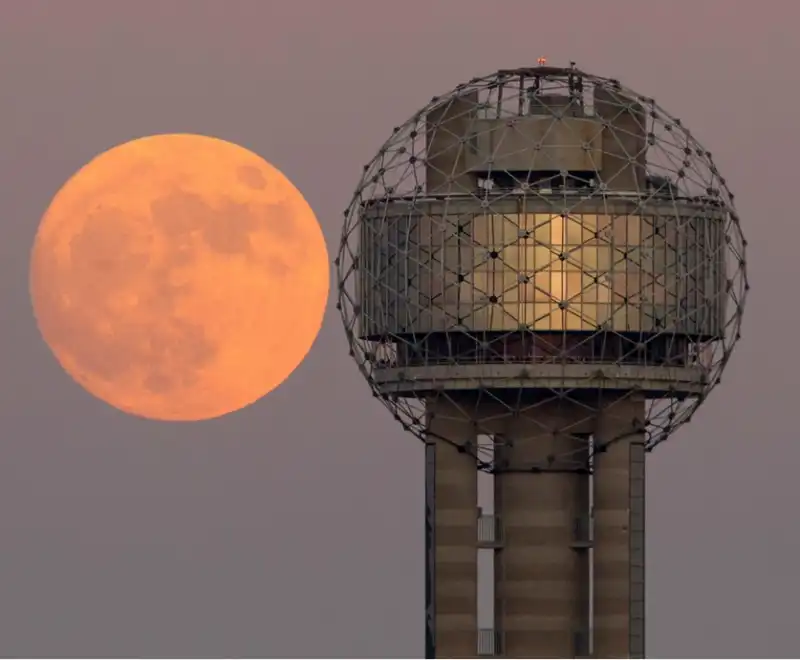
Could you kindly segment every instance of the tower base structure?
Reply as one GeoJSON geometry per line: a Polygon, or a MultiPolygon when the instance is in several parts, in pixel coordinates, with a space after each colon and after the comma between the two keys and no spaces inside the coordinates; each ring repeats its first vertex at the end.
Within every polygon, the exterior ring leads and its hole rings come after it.
{"type": "Polygon", "coordinates": [[[426,657],[644,657],[644,569],[645,399],[622,396],[608,399],[591,418],[576,402],[554,401],[523,407],[513,416],[503,415],[489,403],[477,403],[466,395],[442,397],[427,401],[426,484],[426,657]],[[484,515],[478,507],[478,480],[473,448],[478,443],[477,428],[494,430],[494,515],[484,515]],[[494,552],[494,627],[481,629],[478,619],[478,551],[489,548],[494,552]]]}

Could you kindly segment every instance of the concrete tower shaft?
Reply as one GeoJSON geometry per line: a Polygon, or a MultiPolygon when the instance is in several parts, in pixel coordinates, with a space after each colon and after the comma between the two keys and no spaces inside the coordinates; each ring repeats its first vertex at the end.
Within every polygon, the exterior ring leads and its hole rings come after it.
{"type": "Polygon", "coordinates": [[[433,534],[429,547],[435,617],[432,632],[438,657],[471,657],[479,646],[479,634],[484,637],[482,646],[506,657],[588,657],[592,628],[594,633],[594,653],[599,657],[643,657],[644,636],[644,470],[643,401],[627,399],[605,407],[594,423],[574,424],[572,420],[584,418],[579,411],[555,404],[536,409],[536,414],[493,423],[501,410],[489,404],[479,408],[485,416],[483,430],[494,430],[499,471],[494,480],[494,516],[479,516],[474,460],[459,448],[465,443],[476,443],[475,426],[468,423],[453,406],[474,406],[475,402],[442,400],[429,403],[429,430],[432,438],[427,444],[428,503],[433,534]],[[495,551],[495,622],[493,630],[479,631],[477,617],[478,546],[495,551]],[[599,442],[618,439],[597,456],[593,482],[586,470],[575,469],[574,461],[588,462],[588,445],[580,439],[594,434],[599,442]],[[547,463],[551,456],[571,456],[571,460],[551,461],[549,469],[531,473],[528,466],[547,463]],[[590,603],[590,550],[594,552],[594,600],[590,603]],[[594,497],[594,517],[590,508],[592,486],[594,497]]]}
{"type": "Polygon", "coordinates": [[[687,418],[716,383],[738,335],[745,292],[744,243],[730,195],[705,149],[653,101],[608,80],[567,67],[507,70],[472,81],[433,101],[396,131],[368,166],[348,212],[339,256],[340,306],[352,351],[375,394],[426,447],[426,653],[428,657],[644,657],[644,540],[645,454],[687,418]],[[494,620],[478,621],[478,552],[491,552],[494,558],[494,620]],[[493,474],[493,512],[480,510],[477,470],[493,474]]]}

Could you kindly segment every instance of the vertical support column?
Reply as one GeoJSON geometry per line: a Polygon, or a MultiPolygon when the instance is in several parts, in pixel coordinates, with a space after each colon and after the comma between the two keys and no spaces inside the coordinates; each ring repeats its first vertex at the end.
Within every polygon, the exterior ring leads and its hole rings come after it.
{"type": "Polygon", "coordinates": [[[477,476],[475,458],[444,439],[461,446],[475,442],[475,431],[470,421],[461,417],[460,412],[445,400],[428,403],[429,445],[433,452],[435,498],[433,505],[433,528],[430,533],[433,540],[433,564],[429,572],[433,587],[434,629],[432,633],[435,647],[432,651],[440,658],[450,657],[467,658],[476,656],[478,636],[477,605],[477,476]]]}
{"type": "Polygon", "coordinates": [[[645,658],[645,455],[645,439],[643,433],[636,442],[632,442],[630,448],[630,515],[629,519],[630,539],[630,651],[629,658],[645,658]]]}
{"type": "Polygon", "coordinates": [[[496,475],[495,506],[502,520],[504,535],[503,547],[497,552],[495,599],[495,608],[503,641],[503,656],[508,658],[575,657],[575,635],[586,626],[581,580],[585,580],[585,552],[577,552],[574,546],[576,518],[586,512],[581,498],[588,475],[571,472],[531,472],[527,465],[546,462],[547,457],[567,454],[577,449],[575,438],[542,429],[552,413],[553,428],[559,425],[559,410],[537,409],[537,421],[520,417],[505,435],[501,459],[506,471],[496,475]]]}
{"type": "Polygon", "coordinates": [[[599,415],[595,439],[599,451],[594,458],[594,506],[595,512],[594,569],[594,656],[608,658],[644,658],[644,515],[645,457],[644,436],[645,400],[631,398],[611,402],[599,415]]]}
{"type": "MultiPolygon", "coordinates": [[[[499,636],[501,656],[508,658],[504,630],[506,615],[504,593],[511,593],[506,586],[503,556],[503,550],[501,546],[495,550],[494,559],[494,625],[495,635],[499,636]]],[[[499,531],[504,544],[506,540],[506,525],[503,516],[504,508],[503,504],[502,469],[508,462],[505,437],[497,433],[493,438],[494,481],[493,485],[494,491],[494,514],[500,522],[499,531]]]]}
{"type": "Polygon", "coordinates": [[[436,444],[435,440],[428,439],[425,444],[425,659],[436,658],[436,609],[435,605],[436,547],[435,520],[436,484],[436,444]]]}
{"type": "Polygon", "coordinates": [[[587,433],[580,440],[584,445],[576,455],[577,462],[582,466],[584,471],[575,475],[577,481],[576,490],[576,516],[574,522],[573,550],[577,555],[578,600],[576,617],[577,627],[573,640],[573,658],[591,658],[591,633],[592,595],[591,591],[592,533],[591,499],[590,490],[592,481],[589,471],[589,445],[591,436],[587,433]]]}

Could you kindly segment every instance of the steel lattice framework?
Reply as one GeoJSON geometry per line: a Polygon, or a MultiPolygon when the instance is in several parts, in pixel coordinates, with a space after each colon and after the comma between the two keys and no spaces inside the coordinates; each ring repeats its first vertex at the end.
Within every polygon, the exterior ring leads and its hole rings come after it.
{"type": "MultiPolygon", "coordinates": [[[[375,394],[404,428],[423,440],[427,434],[426,405],[441,397],[450,400],[463,418],[490,436],[498,418],[530,413],[538,406],[559,401],[570,406],[576,429],[611,401],[633,396],[646,398],[646,447],[651,450],[691,417],[716,385],[740,335],[747,284],[744,240],[733,196],[708,152],[682,123],[654,102],[615,81],[571,68],[534,68],[503,70],[462,84],[431,101],[393,132],[364,170],[347,211],[338,256],[339,307],[353,358],[375,394]],[[494,420],[473,412],[491,401],[494,420]]],[[[480,469],[501,471],[491,449],[478,443],[462,447],[475,455],[480,469]]],[[[562,457],[554,457],[525,469],[555,469],[562,457]]]]}

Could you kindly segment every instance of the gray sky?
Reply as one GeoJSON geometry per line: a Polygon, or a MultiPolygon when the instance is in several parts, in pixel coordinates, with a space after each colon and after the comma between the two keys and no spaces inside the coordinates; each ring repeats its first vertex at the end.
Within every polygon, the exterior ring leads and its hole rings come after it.
{"type": "Polygon", "coordinates": [[[530,65],[542,54],[556,65],[573,60],[590,72],[617,78],[677,114],[711,152],[735,194],[748,239],[751,282],[744,338],[719,388],[691,424],[650,456],[648,495],[648,655],[659,657],[796,657],[800,542],[796,382],[800,358],[779,335],[796,330],[799,225],[789,197],[797,190],[800,93],[795,83],[800,5],[782,0],[742,3],[725,0],[562,2],[446,0],[57,0],[4,0],[0,5],[0,425],[0,653],[12,656],[419,656],[423,650],[423,449],[374,401],[349,357],[332,299],[323,330],[307,361],[288,382],[252,409],[200,425],[166,425],[128,417],[87,395],[64,374],[39,338],[27,298],[27,259],[38,220],[56,189],[87,159],[117,143],[152,132],[198,132],[238,142],[275,163],[298,185],[320,217],[331,251],[336,251],[342,215],[361,170],[392,129],[435,95],[472,76],[507,67],[530,65]]]}

